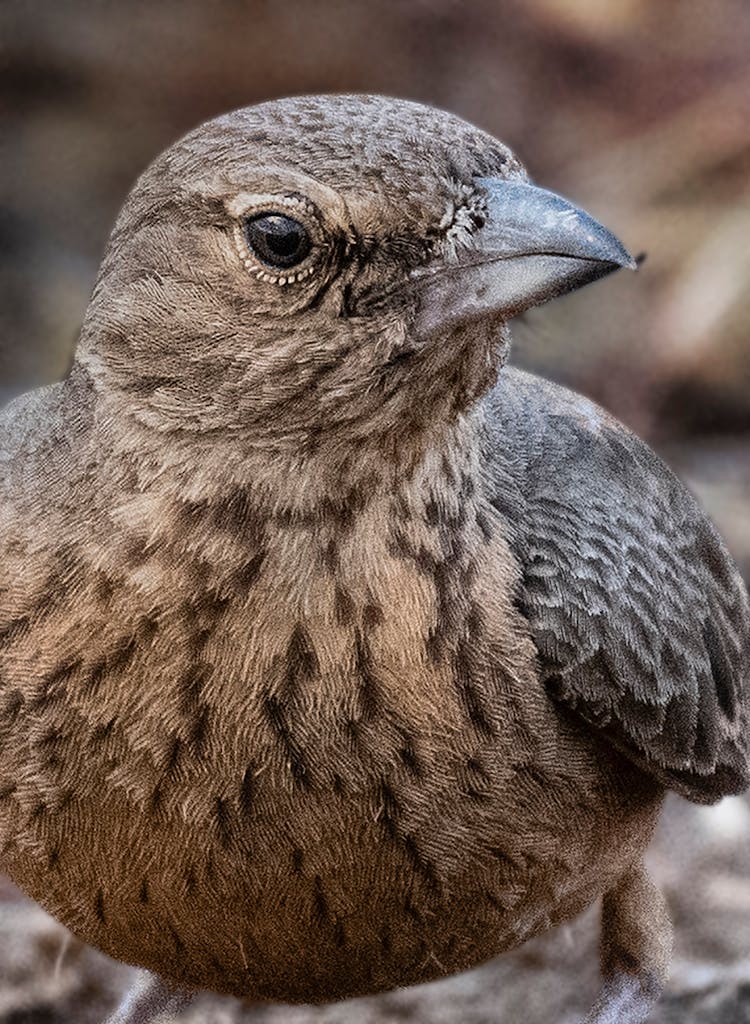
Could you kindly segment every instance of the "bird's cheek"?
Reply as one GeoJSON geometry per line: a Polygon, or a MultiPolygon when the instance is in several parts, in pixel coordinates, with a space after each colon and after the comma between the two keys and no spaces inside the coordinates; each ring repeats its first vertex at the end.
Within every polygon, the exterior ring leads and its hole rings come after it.
{"type": "Polygon", "coordinates": [[[311,283],[296,283],[285,285],[259,281],[249,275],[238,282],[237,294],[232,303],[239,318],[272,319],[276,321],[285,321],[304,313],[314,302],[316,290],[311,283]]]}

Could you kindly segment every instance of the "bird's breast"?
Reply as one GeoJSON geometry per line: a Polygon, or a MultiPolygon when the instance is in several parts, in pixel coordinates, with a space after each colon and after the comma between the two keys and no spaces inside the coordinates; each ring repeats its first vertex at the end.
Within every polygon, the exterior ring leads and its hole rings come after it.
{"type": "Polygon", "coordinates": [[[43,609],[3,647],[1,669],[17,683],[7,692],[0,760],[0,822],[9,870],[24,887],[85,939],[125,960],[141,963],[185,983],[259,997],[302,1000],[332,998],[421,980],[464,967],[513,945],[594,897],[607,876],[600,822],[608,814],[616,826],[644,814],[624,775],[579,728],[558,717],[538,681],[533,649],[511,604],[515,576],[502,537],[465,514],[449,530],[443,520],[420,528],[381,509],[373,521],[313,529],[286,523],[200,540],[202,523],[195,520],[180,546],[132,548],[117,573],[86,567],[67,600],[43,609]]]}

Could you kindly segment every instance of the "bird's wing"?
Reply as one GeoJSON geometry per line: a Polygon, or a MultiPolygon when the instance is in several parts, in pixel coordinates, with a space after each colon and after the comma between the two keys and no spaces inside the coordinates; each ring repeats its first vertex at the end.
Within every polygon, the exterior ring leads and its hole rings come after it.
{"type": "Polygon", "coordinates": [[[750,613],[746,589],[718,534],[687,490],[645,444],[587,399],[519,371],[505,369],[487,404],[487,429],[484,465],[490,499],[507,524],[510,543],[522,572],[519,606],[528,620],[538,651],[543,678],[552,697],[568,705],[643,768],[692,800],[709,803],[750,783],[750,613]]]}

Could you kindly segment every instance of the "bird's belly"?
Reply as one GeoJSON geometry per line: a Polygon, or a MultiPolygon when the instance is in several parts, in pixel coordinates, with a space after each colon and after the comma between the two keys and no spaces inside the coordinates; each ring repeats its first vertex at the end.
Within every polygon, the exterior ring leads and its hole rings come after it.
{"type": "Polygon", "coordinates": [[[561,762],[543,757],[534,765],[515,762],[500,742],[487,742],[469,758],[451,749],[438,750],[432,764],[385,779],[374,773],[356,791],[344,785],[307,788],[261,774],[246,805],[221,800],[202,829],[179,815],[136,811],[123,792],[110,790],[105,799],[70,804],[63,816],[48,819],[34,841],[10,848],[9,870],[25,889],[86,940],[121,960],[143,965],[184,984],[259,999],[322,1001],[425,981],[481,962],[582,909],[609,886],[648,841],[661,797],[660,789],[609,751],[606,757],[584,730],[560,727],[549,748],[561,762]],[[70,843],[71,835],[86,835],[86,843],[70,843]],[[48,870],[39,872],[39,857],[49,860],[48,870]],[[558,767],[575,764],[575,773],[558,767]]]}

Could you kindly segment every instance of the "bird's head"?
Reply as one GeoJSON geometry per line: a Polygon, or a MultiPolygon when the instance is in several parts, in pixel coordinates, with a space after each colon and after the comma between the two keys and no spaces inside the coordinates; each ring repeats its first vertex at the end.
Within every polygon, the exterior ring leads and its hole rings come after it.
{"type": "Polygon", "coordinates": [[[460,420],[492,383],[507,351],[509,317],[633,262],[614,236],[575,206],[529,183],[519,162],[502,143],[451,114],[413,103],[367,95],[289,98],[237,111],[202,125],[159,157],[136,184],[115,226],[85,324],[78,356],[105,393],[120,396],[122,414],[166,435],[231,439],[244,451],[257,450],[274,460],[311,460],[328,467],[412,457],[438,432],[460,420]]]}

